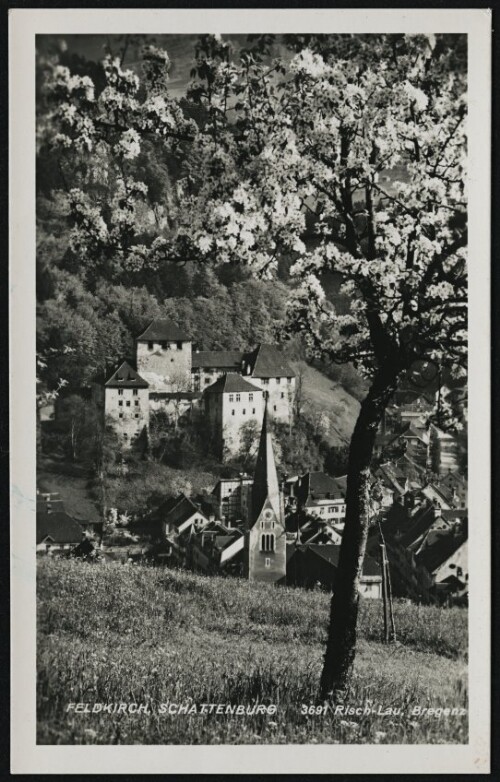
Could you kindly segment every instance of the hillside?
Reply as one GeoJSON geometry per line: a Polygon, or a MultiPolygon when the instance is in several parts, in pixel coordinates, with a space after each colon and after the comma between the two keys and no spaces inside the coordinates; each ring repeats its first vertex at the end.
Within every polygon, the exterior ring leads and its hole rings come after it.
{"type": "Polygon", "coordinates": [[[38,565],[38,744],[320,743],[462,743],[467,741],[467,717],[412,716],[414,706],[467,708],[467,611],[396,603],[395,618],[399,644],[389,648],[380,643],[382,628],[380,601],[365,601],[361,604],[359,645],[350,704],[402,710],[400,714],[346,717],[331,714],[301,714],[301,704],[315,706],[330,598],[325,593],[279,588],[232,579],[208,578],[185,572],[131,565],[93,565],[71,561],[42,559],[38,565]],[[276,715],[193,714],[185,716],[161,714],[160,703],[199,705],[203,703],[247,706],[277,704],[276,715]],[[146,703],[149,714],[67,714],[67,703],[146,703]]]}
{"type": "Polygon", "coordinates": [[[325,414],[327,421],[322,433],[324,439],[329,446],[339,446],[348,444],[359,412],[359,402],[343,388],[340,383],[330,379],[324,374],[301,360],[292,364],[298,376],[302,375],[304,407],[308,411],[325,414]]]}

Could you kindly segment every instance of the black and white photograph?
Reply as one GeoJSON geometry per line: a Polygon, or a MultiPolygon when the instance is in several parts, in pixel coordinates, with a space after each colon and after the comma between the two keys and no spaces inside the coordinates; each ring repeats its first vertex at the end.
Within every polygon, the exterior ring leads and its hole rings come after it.
{"type": "MultiPolygon", "coordinates": [[[[31,216],[36,244],[29,266],[36,298],[36,421],[32,427],[37,486],[29,501],[30,546],[25,555],[36,571],[36,746],[117,745],[289,745],[448,746],[447,755],[471,745],[470,594],[488,574],[469,567],[469,534],[487,545],[488,506],[468,502],[473,410],[486,406],[469,380],[472,352],[488,351],[487,339],[471,342],[470,277],[488,275],[488,247],[471,252],[470,237],[477,234],[469,201],[472,96],[469,36],[465,29],[405,30],[297,26],[288,32],[277,24],[218,33],[192,9],[191,32],[172,32],[172,25],[94,27],[90,33],[63,26],[34,35],[33,80],[36,155],[31,216]]],[[[487,655],[487,632],[474,638],[478,654],[487,655]]]]}

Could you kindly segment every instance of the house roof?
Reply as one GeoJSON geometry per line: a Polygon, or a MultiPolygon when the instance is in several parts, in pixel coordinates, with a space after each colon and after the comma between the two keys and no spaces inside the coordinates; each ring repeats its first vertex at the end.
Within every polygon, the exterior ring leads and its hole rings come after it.
{"type": "Polygon", "coordinates": [[[343,481],[320,471],[306,473],[301,478],[298,493],[305,505],[315,505],[314,500],[325,499],[344,499],[345,495],[345,486],[343,481]]]}
{"type": "Polygon", "coordinates": [[[246,367],[245,373],[260,378],[283,377],[294,377],[295,373],[277,348],[273,345],[261,343],[254,350],[245,354],[244,359],[246,367]],[[250,372],[246,371],[249,367],[250,372]]]}
{"type": "Polygon", "coordinates": [[[130,388],[148,388],[149,385],[125,360],[104,385],[109,388],[123,387],[130,388]]]}
{"type": "Polygon", "coordinates": [[[205,388],[204,392],[208,393],[257,392],[262,392],[262,389],[250,383],[239,375],[235,373],[225,373],[222,377],[218,378],[215,382],[205,388]]]}
{"type": "Polygon", "coordinates": [[[191,401],[201,399],[202,395],[202,392],[195,392],[183,391],[175,392],[155,391],[151,391],[149,395],[151,400],[158,400],[162,399],[169,400],[183,400],[191,401]]]}
{"type": "Polygon", "coordinates": [[[83,532],[82,528],[78,522],[66,513],[61,511],[48,512],[46,511],[37,511],[36,524],[36,542],[39,543],[49,538],[55,543],[80,543],[83,539],[83,532]]]}
{"type": "Polygon", "coordinates": [[[425,567],[430,574],[436,570],[448,559],[466,542],[466,538],[462,535],[458,535],[448,531],[444,530],[435,536],[433,542],[421,550],[416,556],[417,562],[425,567]]]}
{"type": "Polygon", "coordinates": [[[240,351],[194,351],[192,358],[192,365],[193,369],[198,368],[214,368],[240,371],[241,365],[243,359],[244,353],[240,351]]]}
{"type": "Polygon", "coordinates": [[[196,513],[203,515],[206,518],[204,514],[197,505],[192,502],[187,496],[182,493],[177,497],[168,499],[157,508],[153,515],[155,519],[161,517],[161,520],[174,526],[179,527],[196,513]]]}
{"type": "MultiPolygon", "coordinates": [[[[308,551],[326,561],[337,569],[338,565],[340,552],[340,545],[336,544],[318,544],[311,543],[296,547],[304,553],[308,551]]],[[[371,556],[365,554],[362,573],[363,576],[380,576],[381,572],[378,562],[371,556]]]]}
{"type": "Polygon", "coordinates": [[[143,333],[136,338],[136,341],[181,341],[190,342],[191,338],[180,329],[171,320],[163,318],[156,318],[151,322],[143,333]]]}

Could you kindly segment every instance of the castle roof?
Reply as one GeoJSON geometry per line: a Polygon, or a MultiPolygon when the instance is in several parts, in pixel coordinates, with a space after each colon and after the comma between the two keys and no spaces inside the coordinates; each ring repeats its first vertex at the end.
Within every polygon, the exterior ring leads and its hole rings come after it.
{"type": "Polygon", "coordinates": [[[268,429],[268,421],[267,402],[266,400],[258,453],[257,457],[252,490],[252,523],[256,522],[267,500],[269,501],[277,517],[281,519],[281,507],[279,487],[271,435],[268,429]]]}
{"type": "Polygon", "coordinates": [[[241,367],[241,363],[243,359],[244,353],[240,351],[194,351],[192,358],[192,366],[194,369],[203,367],[212,368],[224,368],[239,371],[241,367]]]}
{"type": "Polygon", "coordinates": [[[208,386],[204,389],[205,393],[219,393],[248,392],[263,392],[260,388],[250,383],[239,375],[235,373],[225,373],[222,377],[218,378],[215,382],[208,386]]]}
{"type": "Polygon", "coordinates": [[[259,344],[253,351],[246,353],[244,358],[246,366],[245,374],[250,374],[255,377],[263,378],[282,377],[294,377],[295,373],[279,351],[275,346],[268,344],[259,344]]]}
{"type": "Polygon", "coordinates": [[[146,382],[125,360],[105,384],[106,387],[111,388],[148,388],[149,386],[147,382],[146,382]]]}
{"type": "Polygon", "coordinates": [[[162,318],[155,318],[149,325],[143,333],[136,338],[137,341],[181,341],[190,342],[191,338],[180,329],[171,320],[162,318]]]}

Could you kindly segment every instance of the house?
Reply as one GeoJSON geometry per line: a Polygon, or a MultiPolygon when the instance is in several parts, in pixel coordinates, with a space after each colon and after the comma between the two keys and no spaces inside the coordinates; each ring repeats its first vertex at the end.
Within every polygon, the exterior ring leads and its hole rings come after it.
{"type": "Polygon", "coordinates": [[[446,432],[434,425],[430,426],[430,460],[433,471],[439,475],[445,475],[451,472],[458,471],[460,460],[460,448],[456,437],[449,432],[446,432]]]}
{"type": "Polygon", "coordinates": [[[242,375],[266,392],[269,403],[269,413],[274,420],[289,423],[293,415],[295,388],[295,373],[276,347],[268,344],[259,344],[254,350],[244,355],[242,362],[242,375]]]}
{"type": "Polygon", "coordinates": [[[37,553],[51,554],[57,552],[70,551],[84,540],[84,533],[80,524],[63,510],[59,507],[48,509],[43,502],[41,509],[37,507],[36,522],[36,549],[37,553]]]}
{"type": "Polygon", "coordinates": [[[241,372],[244,353],[240,351],[201,351],[195,350],[192,356],[192,386],[194,391],[203,391],[206,386],[210,385],[223,375],[230,373],[235,373],[240,374],[241,372]]]}
{"type": "Polygon", "coordinates": [[[298,509],[304,514],[316,516],[336,525],[343,525],[345,519],[346,507],[345,501],[346,489],[345,477],[334,478],[323,472],[318,471],[306,473],[298,479],[295,490],[296,492],[298,509]]]}
{"type": "Polygon", "coordinates": [[[216,502],[217,516],[229,527],[240,521],[245,523],[249,521],[249,513],[251,505],[251,495],[253,483],[253,478],[245,474],[241,474],[233,478],[221,478],[216,485],[212,493],[216,502]]]}
{"type": "Polygon", "coordinates": [[[190,338],[169,319],[156,318],[148,326],[143,333],[136,338],[136,363],[138,372],[147,382],[151,390],[172,392],[191,391],[191,368],[192,342],[190,338]]]}
{"type": "Polygon", "coordinates": [[[245,537],[241,530],[227,528],[219,522],[211,522],[204,530],[191,536],[189,547],[189,561],[192,568],[208,573],[213,573],[237,575],[241,575],[244,568],[244,555],[245,537]]]}
{"type": "MultiPolygon", "coordinates": [[[[288,544],[287,585],[298,586],[306,588],[312,588],[319,584],[330,591],[334,591],[340,553],[340,545],[329,544],[325,545],[310,543],[304,545],[288,544]]],[[[369,598],[380,598],[382,593],[382,578],[380,566],[373,557],[366,555],[364,561],[359,590],[361,596],[369,598]]]]}
{"type": "Polygon", "coordinates": [[[241,450],[244,444],[245,430],[250,429],[258,430],[261,423],[263,414],[263,393],[261,389],[235,373],[228,373],[223,375],[204,390],[205,417],[211,436],[213,449],[221,459],[237,455],[241,450]]]}
{"type": "Polygon", "coordinates": [[[106,419],[114,422],[116,430],[120,433],[124,445],[130,447],[149,426],[149,385],[127,362],[123,362],[105,384],[104,403],[104,411],[106,419]]]}
{"type": "Polygon", "coordinates": [[[183,533],[193,531],[198,531],[204,528],[209,523],[209,519],[203,511],[189,498],[184,493],[180,493],[177,497],[170,498],[161,504],[149,517],[147,521],[152,528],[156,529],[156,537],[162,539],[171,538],[176,539],[183,533]]]}
{"type": "Polygon", "coordinates": [[[286,532],[284,514],[284,500],[278,481],[271,435],[268,423],[268,404],[266,400],[251,497],[251,509],[248,528],[245,534],[245,547],[244,574],[251,581],[259,581],[274,583],[284,580],[286,575],[286,532]]]}
{"type": "Polygon", "coordinates": [[[468,591],[468,543],[467,538],[460,530],[450,531],[441,531],[426,541],[415,555],[417,562],[427,570],[432,578],[437,594],[443,596],[456,593],[463,594],[468,591]]]}

